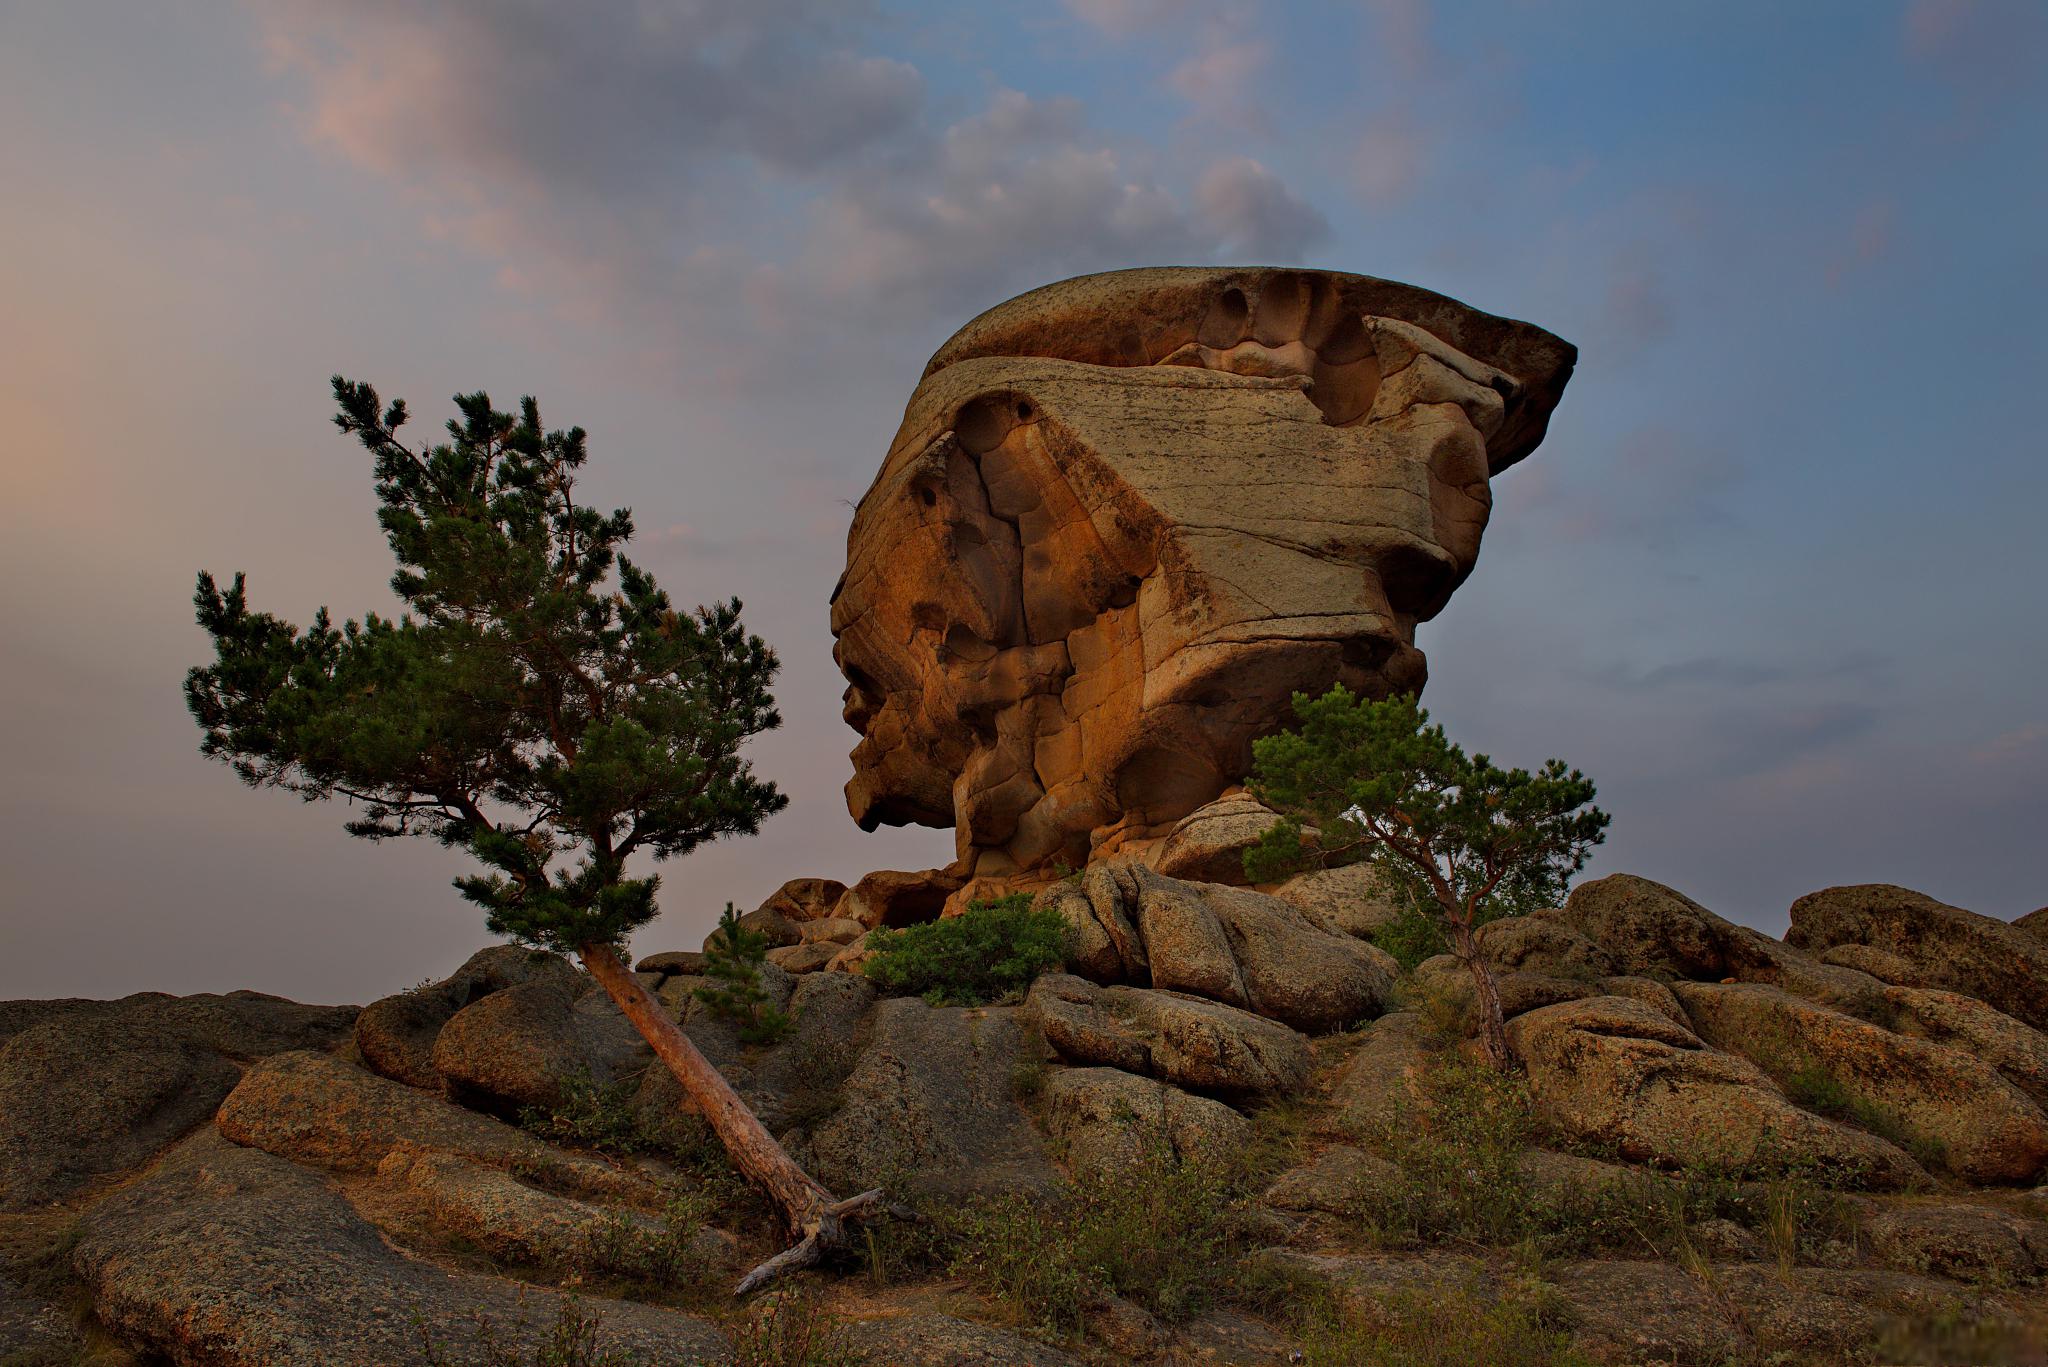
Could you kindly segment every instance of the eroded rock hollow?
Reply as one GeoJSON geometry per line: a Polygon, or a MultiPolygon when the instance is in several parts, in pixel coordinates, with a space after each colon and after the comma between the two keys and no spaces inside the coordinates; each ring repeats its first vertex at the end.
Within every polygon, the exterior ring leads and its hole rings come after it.
{"type": "Polygon", "coordinates": [[[1291,693],[1343,684],[1376,696],[1422,688],[1426,666],[1413,637],[1472,570],[1491,508],[1490,479],[1535,449],[1574,365],[1574,348],[1548,333],[1407,285],[1330,271],[1161,267],[1082,277],[1033,291],[988,311],[959,331],[930,360],[880,472],[853,516],[846,570],[831,599],[836,658],[848,681],[844,717],[860,734],[847,803],[861,826],[919,823],[956,830],[956,877],[1008,879],[1092,860],[1154,839],[1247,774],[1252,740],[1284,723],[1291,693]]]}

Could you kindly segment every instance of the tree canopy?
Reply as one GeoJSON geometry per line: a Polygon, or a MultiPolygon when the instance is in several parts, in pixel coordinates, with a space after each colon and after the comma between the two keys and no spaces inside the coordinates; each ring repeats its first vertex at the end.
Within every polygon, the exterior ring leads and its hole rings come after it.
{"type": "Polygon", "coordinates": [[[1251,792],[1283,816],[1243,858],[1248,878],[1269,882],[1305,868],[1371,860],[1387,885],[1413,907],[1439,918],[1454,952],[1473,971],[1488,1054],[1505,1063],[1500,1008],[1491,973],[1477,949],[1474,932],[1488,920],[1557,904],[1609,824],[1610,816],[1591,804],[1596,788],[1582,773],[1553,758],[1534,771],[1500,768],[1485,754],[1468,755],[1429,719],[1412,694],[1373,701],[1337,686],[1320,698],[1297,692],[1292,700],[1299,728],[1255,741],[1251,792]]]}
{"type": "Polygon", "coordinates": [[[372,453],[380,522],[398,564],[390,585],[407,610],[395,620],[370,613],[336,627],[324,606],[305,630],[249,607],[242,574],[224,591],[201,572],[194,601],[217,658],[187,675],[186,702],[204,733],[202,753],[228,763],[251,786],[288,788],[309,801],[340,796],[363,805],[346,829],[371,840],[418,834],[470,850],[488,871],[456,880],[464,896],[486,908],[493,931],[555,949],[619,942],[655,914],[656,876],[626,877],[626,860],[637,851],[670,858],[724,835],[750,834],[787,800],[739,754],[747,739],[780,723],[768,688],[778,665],[772,650],[742,627],[738,599],[679,613],[649,574],[617,552],[634,531],[629,510],[604,514],[574,502],[574,478],[588,456],[584,429],[546,431],[530,396],[516,414],[497,411],[485,392],[457,396],[447,441],[418,451],[398,437],[409,416],[402,400],[383,406],[372,386],[335,376],[336,425],[372,453]]]}

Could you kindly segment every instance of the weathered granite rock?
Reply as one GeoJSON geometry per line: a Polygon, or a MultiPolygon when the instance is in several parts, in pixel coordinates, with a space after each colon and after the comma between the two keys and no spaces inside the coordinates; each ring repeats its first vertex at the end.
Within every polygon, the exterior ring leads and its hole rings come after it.
{"type": "Polygon", "coordinates": [[[854,920],[865,928],[900,927],[936,919],[947,905],[949,898],[967,881],[963,873],[951,868],[914,871],[881,870],[869,873],[846,891],[829,912],[830,918],[854,920]]]}
{"type": "Polygon", "coordinates": [[[215,1123],[225,1138],[297,1162],[346,1171],[374,1171],[395,1148],[454,1153],[481,1163],[544,1174],[558,1186],[599,1195],[643,1195],[644,1181],[594,1158],[553,1148],[521,1130],[368,1071],[328,1054],[303,1051],[278,1055],[251,1067],[220,1108],[215,1123]]]}
{"type": "Polygon", "coordinates": [[[1260,1200],[1269,1207],[1293,1213],[1320,1214],[1352,1218],[1374,1214],[1406,1184],[1398,1166],[1370,1152],[1347,1145],[1331,1145],[1297,1167],[1287,1170],[1272,1182],[1260,1200]]]}
{"type": "Polygon", "coordinates": [[[1861,944],[1897,957],[1921,971],[1921,984],[1968,994],[2038,1029],[2048,1029],[2048,943],[2008,923],[1950,906],[1925,895],[1892,885],[1862,885],[1831,888],[1808,895],[1793,903],[1787,941],[1814,954],[1837,945],[1861,944]]]}
{"type": "Polygon", "coordinates": [[[2025,1282],[2048,1273],[2048,1222],[2026,1218],[1992,1206],[1930,1200],[1880,1206],[1864,1219],[1859,1233],[1879,1260],[1896,1269],[1968,1281],[2025,1282]]]}
{"type": "Polygon", "coordinates": [[[561,1105],[572,1086],[584,1083],[602,1086],[644,1069],[653,1056],[643,1040],[602,992],[574,997],[555,981],[533,980],[486,996],[456,1013],[438,1032],[431,1064],[459,1096],[506,1110],[529,1106],[547,1109],[561,1105]]]}
{"type": "Polygon", "coordinates": [[[1183,994],[1129,987],[1100,987],[1072,975],[1046,974],[1033,984],[1026,1006],[1050,1044],[1068,1063],[1110,1066],[1155,1077],[1193,1091],[1241,1099],[1293,1093],[1305,1084],[1312,1062],[1307,1040],[1292,1029],[1254,1014],[1183,994]]]}
{"type": "Polygon", "coordinates": [[[1078,1367],[1078,1360],[1059,1350],[1004,1330],[943,1314],[915,1313],[853,1322],[841,1329],[842,1341],[865,1362],[900,1367],[1078,1367]]]}
{"type": "Polygon", "coordinates": [[[1758,931],[1725,920],[1669,887],[1633,875],[1617,874],[1578,885],[1556,919],[1599,947],[1620,972],[1634,975],[1716,982],[1728,979],[1774,985],[1801,996],[1853,1011],[1869,1010],[1881,995],[1882,984],[1864,972],[1821,962],[1758,931]]]}
{"type": "Polygon", "coordinates": [[[1218,1101],[1190,1095],[1171,1085],[1110,1068],[1069,1068],[1056,1071],[1045,1086],[1047,1125],[1070,1171],[1110,1178],[1154,1159],[1202,1163],[1223,1163],[1249,1140],[1252,1126],[1240,1113],[1218,1101]]]}
{"type": "Polygon", "coordinates": [[[1425,670],[1412,636],[1471,570],[1490,508],[1489,478],[1534,449],[1571,369],[1573,349],[1548,334],[1403,285],[1319,270],[1170,268],[1094,275],[1032,291],[973,320],[933,356],[878,477],[858,507],[831,612],[850,725],[862,733],[847,801],[858,822],[953,827],[965,874],[1001,876],[1089,858],[1165,831],[1247,773],[1251,740],[1285,716],[1291,692],[1343,682],[1375,695],[1420,686],[1425,670]]]}
{"type": "Polygon", "coordinates": [[[1078,888],[1064,883],[1041,895],[1041,905],[1058,909],[1075,929],[1069,965],[1082,975],[1101,982],[1129,982],[1208,997],[1305,1030],[1329,1030],[1372,1018],[1385,1009],[1397,964],[1384,952],[1361,940],[1325,931],[1293,904],[1251,890],[1168,879],[1142,866],[1113,862],[1089,868],[1078,888]]]}
{"type": "Polygon", "coordinates": [[[477,951],[447,979],[375,1001],[356,1018],[355,1037],[358,1051],[366,1064],[383,1075],[416,1087],[439,1090],[445,1083],[433,1062],[433,1049],[443,1026],[459,1011],[493,993],[532,982],[550,983],[572,998],[590,990],[592,983],[561,955],[505,943],[477,951]]]}
{"type": "Polygon", "coordinates": [[[637,973],[656,973],[664,976],[683,975],[702,975],[708,962],[708,956],[700,951],[666,951],[642,957],[635,967],[637,973]]]}
{"type": "Polygon", "coordinates": [[[830,944],[836,948],[852,942],[868,932],[869,927],[854,919],[834,916],[827,916],[811,921],[802,923],[800,927],[803,944],[830,944]]]}
{"type": "Polygon", "coordinates": [[[437,1228],[508,1261],[578,1272],[605,1271],[627,1276],[674,1275],[665,1261],[683,1262],[695,1276],[732,1274],[737,1245],[730,1235],[705,1227],[672,1232],[662,1219],[629,1206],[603,1205],[552,1193],[524,1181],[514,1173],[458,1155],[399,1144],[378,1164],[378,1177],[403,1191],[408,1202],[422,1209],[437,1228]]]}
{"type": "Polygon", "coordinates": [[[1973,1053],[1894,1032],[1762,984],[1680,983],[1673,987],[1700,1039],[1757,1063],[1783,1086],[1796,1087],[1802,1078],[1818,1078],[1852,1113],[1860,1107],[1872,1120],[1941,1155],[1940,1162],[1958,1175],[1979,1183],[2026,1183],[2048,1169],[2048,1117],[2023,1093],[1973,1053]]]}
{"type": "Polygon", "coordinates": [[[1401,1010],[1378,1018],[1367,1030],[1364,1041],[1337,1072],[1330,1089],[1340,1128],[1353,1136],[1379,1140],[1412,1127],[1425,1103],[1420,1083],[1433,1052],[1417,1013],[1401,1010]]]}
{"type": "MultiPolygon", "coordinates": [[[[862,977],[846,974],[808,974],[796,979],[778,971],[779,990],[771,996],[792,1018],[791,1032],[783,1041],[767,1049],[743,1048],[733,1025],[710,1016],[698,1002],[685,1002],[683,1029],[725,1076],[771,1132],[781,1136],[793,1125],[814,1124],[838,1107],[840,1087],[859,1056],[864,1019],[875,999],[875,988],[862,977]]],[[[649,1067],[631,1103],[647,1132],[659,1135],[693,1107],[666,1067],[649,1067]]]]}
{"type": "MultiPolygon", "coordinates": [[[[770,947],[777,948],[796,944],[801,941],[801,931],[797,922],[793,921],[771,903],[738,917],[739,924],[746,930],[765,936],[770,947]]],[[[715,928],[705,937],[704,949],[708,954],[717,944],[720,932],[715,928]]]]}
{"type": "Polygon", "coordinates": [[[845,885],[835,880],[815,877],[802,877],[787,881],[763,902],[762,907],[773,910],[790,921],[800,924],[828,917],[847,890],[845,885]]]}
{"type": "Polygon", "coordinates": [[[176,998],[152,993],[55,1013],[0,1042],[0,1211],[23,1210],[71,1195],[98,1177],[126,1170],[204,1122],[238,1082],[243,1061],[291,1049],[330,1044],[347,1032],[356,1008],[304,1006],[253,992],[176,998]]]}
{"type": "Polygon", "coordinates": [[[1851,1173],[1873,1187],[1895,1187],[1925,1176],[1913,1159],[1881,1139],[1812,1115],[1791,1104],[1763,1071],[1742,1058],[1706,1048],[1698,1037],[1649,1006],[1630,998],[1600,997],[1539,1008],[1507,1023],[1510,1046],[1527,1068],[1532,1101],[1540,1117],[1563,1133],[1578,1140],[1607,1145],[1629,1161],[1737,1166],[1801,1161],[1851,1173]]]}
{"type": "Polygon", "coordinates": [[[1271,889],[1272,895],[1301,909],[1321,930],[1365,939],[1400,917],[1400,909],[1376,883],[1372,865],[1359,863],[1299,874],[1271,889]]]}
{"type": "MultiPolygon", "coordinates": [[[[555,1324],[561,1293],[441,1269],[393,1250],[324,1178],[282,1159],[202,1133],[187,1141],[142,1178],[91,1209],[83,1220],[73,1265],[92,1290],[96,1316],[121,1337],[184,1367],[379,1367],[422,1360],[423,1330],[449,1362],[479,1367],[492,1360],[474,1337],[479,1315],[508,1352],[528,1360],[555,1324]]],[[[605,1304],[596,1340],[601,1353],[683,1365],[727,1362],[727,1343],[717,1329],[696,1317],[628,1302],[605,1304]]]]}
{"type": "Polygon", "coordinates": [[[820,941],[780,947],[767,951],[767,961],[793,975],[810,974],[827,968],[838,956],[845,945],[820,941]]]}
{"type": "Polygon", "coordinates": [[[915,1187],[931,1192],[1030,1190],[1047,1186],[1053,1176],[1039,1136],[1016,1097],[1016,1078],[1036,1047],[1019,1025],[1019,1008],[934,1008],[915,998],[895,998],[877,1002],[869,1019],[870,1038],[840,1090],[841,1104],[811,1130],[807,1144],[812,1174],[834,1191],[857,1192],[907,1177],[915,1187]]]}
{"type": "Polygon", "coordinates": [[[2048,1036],[1973,998],[1959,993],[1907,987],[1892,987],[1885,990],[1886,1018],[1893,1030],[1961,1049],[1993,1067],[2043,1107],[2048,1109],[2048,1036]]]}
{"type": "Polygon", "coordinates": [[[1163,876],[1190,881],[1245,885],[1248,881],[1243,868],[1243,854],[1258,842],[1266,831],[1279,823],[1280,817],[1248,793],[1234,791],[1205,804],[1178,821],[1149,853],[1149,865],[1163,876]]]}

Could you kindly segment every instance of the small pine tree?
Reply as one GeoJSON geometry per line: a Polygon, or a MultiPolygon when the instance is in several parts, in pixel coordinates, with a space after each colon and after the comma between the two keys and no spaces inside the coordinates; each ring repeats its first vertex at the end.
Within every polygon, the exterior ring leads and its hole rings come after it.
{"type": "Polygon", "coordinates": [[[1284,818],[1244,854],[1244,869],[1253,882],[1273,881],[1304,868],[1370,860],[1385,887],[1415,912],[1432,918],[1473,979],[1480,1014],[1481,1044],[1491,1065],[1505,1070],[1510,1064],[1498,986],[1474,936],[1490,920],[1556,904],[1610,823],[1608,814],[1591,805],[1594,783],[1554,758],[1535,772],[1499,769],[1485,754],[1466,755],[1409,695],[1376,701],[1355,696],[1340,685],[1319,699],[1300,692],[1292,698],[1300,728],[1256,741],[1250,791],[1284,818]],[[1304,822],[1316,826],[1318,838],[1308,840],[1304,822]]]}
{"type": "Polygon", "coordinates": [[[370,840],[422,835],[471,853],[486,870],[455,880],[496,932],[577,956],[677,1078],[740,1169],[777,1204],[799,1242],[748,1275],[741,1292],[849,1246],[848,1222],[882,1209],[880,1191],[840,1201],[801,1169],[620,960],[620,946],[656,913],[657,876],[631,876],[628,857],[676,858],[723,836],[751,834],[787,801],[741,754],[748,739],[780,724],[768,687],[778,667],[772,650],[742,627],[738,600],[680,612],[648,572],[619,554],[634,529],[629,511],[602,512],[574,502],[576,478],[587,456],[584,430],[547,431],[532,397],[507,414],[481,392],[457,397],[447,441],[421,450],[398,435],[410,416],[402,400],[385,406],[372,386],[334,376],[335,424],[371,453],[383,528],[398,565],[390,584],[408,611],[394,621],[373,614],[335,626],[323,607],[307,630],[249,607],[242,574],[225,591],[201,572],[195,596],[198,622],[212,636],[216,660],[187,674],[186,703],[205,735],[201,749],[255,787],[281,787],[311,801],[342,796],[362,805],[345,829],[370,840]]]}
{"type": "Polygon", "coordinates": [[[716,931],[706,945],[705,973],[717,983],[696,988],[693,995],[704,1003],[714,1016],[737,1023],[742,1042],[761,1044],[772,1043],[784,1037],[794,1025],[791,1016],[769,1003],[769,995],[762,985],[760,969],[768,947],[768,936],[743,926],[732,902],[727,903],[716,931]]]}

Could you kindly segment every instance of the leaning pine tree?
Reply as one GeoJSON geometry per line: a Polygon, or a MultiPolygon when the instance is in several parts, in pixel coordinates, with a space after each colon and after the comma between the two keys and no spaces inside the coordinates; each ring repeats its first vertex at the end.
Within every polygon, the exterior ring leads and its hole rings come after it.
{"type": "Polygon", "coordinates": [[[205,734],[201,752],[230,764],[248,784],[364,804],[346,830],[369,840],[421,834],[470,851],[489,871],[455,880],[495,932],[577,957],[673,1072],[740,1170],[777,1204],[796,1242],[743,1279],[741,1293],[850,1245],[847,1223],[883,1208],[880,1191],[839,1201],[798,1166],[621,961],[628,934],[655,917],[658,878],[627,876],[629,856],[677,857],[723,835],[751,834],[787,800],[739,754],[747,739],[780,723],[768,690],[778,662],[762,641],[743,630],[738,600],[681,614],[649,574],[616,553],[633,531],[627,510],[606,516],[572,501],[574,475],[587,459],[584,430],[544,431],[533,398],[516,415],[494,411],[486,393],[459,396],[447,443],[416,451],[396,436],[408,417],[403,401],[383,407],[373,387],[335,377],[336,425],[373,455],[380,521],[399,566],[391,582],[408,613],[333,626],[324,607],[306,631],[248,607],[241,573],[225,593],[201,572],[194,603],[218,657],[186,678],[187,705],[205,734]]]}
{"type": "Polygon", "coordinates": [[[1473,980],[1482,1049],[1495,1069],[1511,1064],[1497,981],[1475,938],[1479,926],[1505,915],[1557,904],[1609,824],[1610,816],[1591,804],[1596,788],[1583,774],[1552,758],[1535,772],[1499,769],[1485,754],[1467,756],[1409,695],[1376,701],[1357,697],[1339,685],[1320,698],[1297,692],[1292,701],[1301,727],[1254,742],[1253,795],[1283,816],[1243,858],[1253,882],[1271,881],[1304,868],[1371,861],[1383,887],[1415,911],[1436,921],[1473,980]]]}

